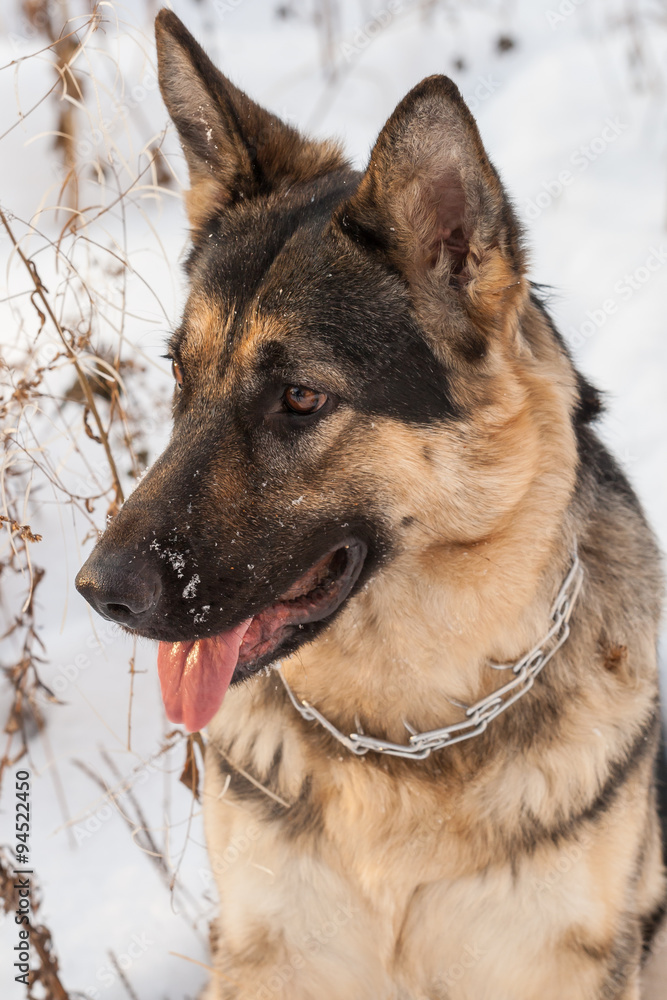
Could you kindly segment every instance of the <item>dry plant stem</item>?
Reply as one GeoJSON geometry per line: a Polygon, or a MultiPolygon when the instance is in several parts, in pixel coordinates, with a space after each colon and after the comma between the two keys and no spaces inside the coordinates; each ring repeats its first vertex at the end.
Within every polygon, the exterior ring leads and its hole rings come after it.
{"type": "Polygon", "coordinates": [[[239,773],[247,780],[270,798],[282,806],[287,809],[291,809],[291,804],[265,786],[245,770],[230,759],[223,751],[218,748],[220,754],[231,767],[239,773]]]}
{"type": "Polygon", "coordinates": [[[334,38],[335,34],[334,23],[336,12],[336,4],[329,0],[320,0],[319,7],[319,14],[321,26],[322,59],[324,71],[329,81],[335,80],[337,69],[334,54],[334,38]]]}
{"type": "MultiPolygon", "coordinates": [[[[150,831],[151,829],[140,805],[135,796],[132,787],[127,787],[126,794],[129,801],[133,807],[146,841],[148,847],[155,859],[156,863],[167,877],[169,876],[169,870],[163,853],[158,847],[150,831]]],[[[101,750],[101,756],[111,771],[118,780],[122,780],[123,776],[116,764],[106,750],[101,750]]]]}
{"type": "MultiPolygon", "coordinates": [[[[45,0],[24,0],[23,8],[29,19],[34,23],[37,16],[41,14],[41,27],[48,38],[56,60],[54,67],[62,83],[61,106],[56,133],[56,144],[61,148],[66,175],[62,185],[59,202],[65,192],[69,194],[69,207],[71,211],[67,224],[71,229],[75,228],[79,220],[78,203],[78,185],[76,149],[76,135],[77,123],[76,106],[83,101],[81,83],[73,67],[78,55],[86,43],[79,40],[78,31],[65,32],[70,20],[67,0],[60,0],[59,13],[63,22],[59,30],[54,23],[55,12],[45,0]]],[[[98,23],[98,14],[96,6],[85,26],[92,25],[95,31],[98,23]]]]}
{"type": "MultiPolygon", "coordinates": [[[[163,851],[159,849],[150,831],[150,827],[132,789],[127,786],[116,764],[105,751],[101,751],[101,756],[116,778],[122,781],[123,791],[134,810],[136,818],[134,820],[122,810],[118,804],[114,791],[101,776],[97,774],[82,761],[74,760],[73,763],[101,788],[107,800],[113,802],[120,815],[128,827],[133,839],[156,866],[169,891],[173,892],[176,880],[172,877],[163,851]],[[143,834],[143,844],[136,834],[143,834]]],[[[180,894],[190,905],[196,908],[197,904],[196,899],[182,884],[178,886],[180,894]]]]}
{"type": "Polygon", "coordinates": [[[136,674],[144,671],[138,671],[135,669],[136,647],[136,636],[134,636],[132,654],[129,660],[130,672],[130,687],[128,709],[127,736],[127,750],[131,753],[132,719],[132,710],[134,691],[134,678],[136,674]]]}
{"type": "MultiPolygon", "coordinates": [[[[91,810],[95,809],[100,805],[125,793],[128,781],[132,780],[132,775],[125,777],[114,787],[105,786],[100,778],[89,769],[80,761],[74,759],[73,763],[80,768],[102,788],[109,788],[100,797],[91,804],[78,812],[72,819],[68,821],[70,825],[79,821],[91,810]]],[[[143,766],[149,766],[173,748],[174,744],[166,742],[159,751],[141,762],[143,766]]],[[[52,837],[58,834],[65,828],[62,826],[57,828],[52,833],[52,837]]]]}
{"type": "MultiPolygon", "coordinates": [[[[30,568],[30,592],[19,614],[0,637],[0,644],[20,629],[24,632],[22,650],[17,661],[11,665],[2,665],[2,672],[9,683],[12,695],[11,703],[4,727],[7,738],[6,750],[0,760],[0,788],[6,769],[16,763],[28,750],[28,736],[26,724],[27,715],[31,715],[37,731],[42,733],[44,725],[43,717],[36,696],[38,692],[42,691],[51,702],[56,700],[52,692],[39,677],[38,664],[44,662],[36,650],[36,646],[46,652],[36,629],[34,615],[34,593],[44,576],[44,570],[35,567],[34,573],[30,568]],[[21,735],[21,745],[15,756],[11,756],[12,743],[17,733],[21,735]]],[[[17,550],[13,550],[8,560],[3,561],[2,568],[17,569],[12,559],[17,550]]],[[[27,559],[28,540],[23,538],[23,544],[27,559]]]]}
{"type": "MultiPolygon", "coordinates": [[[[16,121],[9,127],[8,127],[4,133],[0,134],[0,142],[15,129],[21,125],[50,95],[58,86],[59,80],[56,80],[46,93],[43,94],[25,113],[19,114],[16,121]]],[[[11,62],[8,66],[14,65],[11,62]]],[[[0,69],[5,69],[5,66],[0,69]]]]}
{"type": "MultiPolygon", "coordinates": [[[[42,984],[49,1000],[71,1000],[59,977],[58,960],[52,949],[51,934],[45,926],[31,923],[24,925],[28,931],[30,943],[39,958],[40,967],[37,971],[37,978],[42,984]]],[[[0,858],[0,901],[6,913],[10,914],[17,910],[19,905],[18,889],[14,887],[13,865],[4,853],[0,858]]],[[[33,904],[33,915],[37,912],[38,906],[33,904]]],[[[32,995],[31,986],[28,995],[32,995]]]]}
{"type": "MultiPolygon", "coordinates": [[[[34,58],[39,56],[51,50],[56,46],[69,39],[78,35],[82,27],[78,27],[50,42],[42,48],[11,60],[10,62],[0,66],[0,72],[34,58]]],[[[83,27],[87,27],[92,21],[92,17],[84,23],[83,27]]],[[[49,90],[48,94],[56,87],[59,81],[56,81],[53,87],[49,90]]],[[[24,117],[21,117],[16,124],[20,124],[24,117]]],[[[4,138],[4,133],[0,138],[4,138]]]]}
{"type": "MultiPolygon", "coordinates": [[[[127,825],[133,838],[138,842],[142,850],[152,859],[169,885],[170,880],[169,873],[163,854],[159,850],[153,839],[141,810],[137,808],[137,803],[129,788],[124,788],[124,793],[135,810],[137,819],[135,821],[120,808],[112,789],[103,778],[98,775],[82,761],[74,760],[73,763],[101,788],[108,800],[114,803],[120,815],[127,825]],[[142,844],[138,837],[134,838],[136,833],[141,833],[145,842],[142,844]]],[[[120,776],[117,768],[113,765],[112,769],[116,776],[120,776]]]]}
{"type": "MultiPolygon", "coordinates": [[[[144,834],[149,849],[147,853],[152,857],[159,870],[163,874],[170,892],[173,892],[176,885],[178,874],[178,865],[174,872],[170,871],[168,859],[169,855],[168,848],[159,849],[150,831],[150,827],[132,788],[128,788],[126,793],[129,801],[133,807],[141,829],[144,834]]],[[[122,780],[121,773],[111,756],[103,749],[100,754],[116,778],[122,780]]],[[[178,888],[183,897],[195,908],[197,904],[194,896],[188,891],[184,885],[180,884],[178,888]]],[[[189,823],[193,816],[191,812],[189,823]]],[[[166,836],[169,831],[167,827],[166,836]]]]}
{"type": "Polygon", "coordinates": [[[130,983],[113,951],[109,950],[108,953],[110,960],[119,978],[131,1000],[140,1000],[130,983]]]}
{"type": "Polygon", "coordinates": [[[124,496],[117,468],[110,446],[107,433],[104,427],[96,405],[91,387],[80,365],[75,351],[68,342],[63,330],[48,301],[45,294],[45,288],[38,273],[34,262],[26,257],[18,243],[4,212],[0,207],[0,219],[16,251],[27,270],[35,287],[35,292],[39,297],[46,312],[53,324],[75,369],[86,403],[87,408],[94,420],[98,430],[100,442],[102,443],[111,473],[115,493],[114,508],[118,508],[124,501],[124,496]]]}

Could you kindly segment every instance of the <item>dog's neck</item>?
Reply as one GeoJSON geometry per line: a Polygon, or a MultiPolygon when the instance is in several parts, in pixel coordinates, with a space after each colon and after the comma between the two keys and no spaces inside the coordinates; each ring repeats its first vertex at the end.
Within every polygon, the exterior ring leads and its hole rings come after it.
{"type": "Polygon", "coordinates": [[[499,683],[498,675],[488,667],[489,662],[508,663],[518,659],[547,633],[552,602],[567,571],[574,540],[563,517],[551,534],[530,531],[529,502],[523,514],[512,519],[511,526],[491,539],[468,546],[437,544],[406,549],[373,577],[320,639],[283,663],[283,674],[297,696],[315,706],[333,723],[349,733],[360,725],[365,732],[405,743],[405,720],[421,731],[458,721],[461,711],[456,702],[469,705],[488,695],[499,683]]]}

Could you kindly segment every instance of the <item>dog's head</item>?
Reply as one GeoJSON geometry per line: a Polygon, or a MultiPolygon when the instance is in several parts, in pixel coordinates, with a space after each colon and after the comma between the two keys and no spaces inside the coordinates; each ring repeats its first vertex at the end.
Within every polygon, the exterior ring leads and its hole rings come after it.
{"type": "Polygon", "coordinates": [[[98,612],[144,637],[160,640],[159,665],[169,717],[198,729],[215,713],[231,678],[240,679],[316,637],[372,575],[386,570],[403,550],[415,524],[432,532],[439,543],[466,544],[487,536],[520,503],[532,482],[568,443],[569,409],[575,396],[570,365],[530,294],[516,219],[482,144],[474,121],[453,83],[445,77],[426,78],[401,102],[381,132],[364,175],[355,174],[334,144],[308,140],[254,103],[220,74],[174,14],[163,10],[157,20],[160,89],[184,147],[192,185],[186,200],[193,244],[187,265],[191,288],[182,323],[168,344],[175,380],[173,434],[169,445],[107,529],[77,578],[78,589],[98,612]],[[556,372],[561,385],[536,410],[535,391],[556,372]],[[548,463],[541,458],[548,435],[553,440],[548,463]]]}

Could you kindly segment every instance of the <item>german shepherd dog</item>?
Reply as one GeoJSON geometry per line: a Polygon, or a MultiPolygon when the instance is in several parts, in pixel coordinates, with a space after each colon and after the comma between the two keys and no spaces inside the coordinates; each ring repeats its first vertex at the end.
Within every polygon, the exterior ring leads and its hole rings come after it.
{"type": "Polygon", "coordinates": [[[175,15],[163,9],[156,21],[160,87],[189,167],[190,291],[182,322],[168,344],[176,384],[171,442],[103,535],[77,578],[78,589],[100,614],[159,644],[158,664],[167,716],[194,731],[208,725],[203,815],[221,903],[207,1000],[638,1000],[642,952],[664,908],[665,886],[655,770],[660,738],[656,641],[662,589],[658,550],[630,485],[591,428],[602,407],[596,390],[578,373],[527,272],[520,226],[457,87],[444,75],[426,78],[401,101],[379,135],[365,173],[353,171],[336,144],[309,140],[254,103],[221,74],[175,15]]]}

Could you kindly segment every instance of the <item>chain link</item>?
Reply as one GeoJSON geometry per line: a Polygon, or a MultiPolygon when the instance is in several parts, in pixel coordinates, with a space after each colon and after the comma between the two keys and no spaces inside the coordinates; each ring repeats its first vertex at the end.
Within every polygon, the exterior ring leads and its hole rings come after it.
{"type": "Polygon", "coordinates": [[[572,563],[550,611],[551,625],[544,638],[514,664],[488,664],[491,669],[499,671],[512,671],[513,677],[489,695],[465,709],[464,721],[418,734],[407,722],[403,722],[410,735],[408,744],[395,743],[359,733],[344,734],[306,700],[298,700],[287,683],[279,662],[275,667],[294,707],[306,721],[316,721],[354,754],[361,756],[370,751],[412,759],[424,759],[433,752],[482,734],[491,721],[504,712],[531,689],[537,676],[569,636],[571,615],[583,581],[583,571],[575,546],[572,563]]]}

